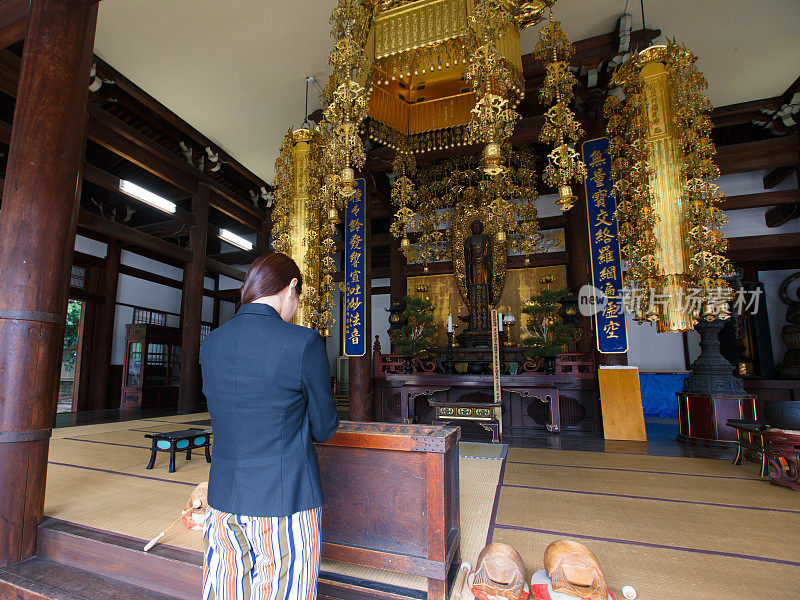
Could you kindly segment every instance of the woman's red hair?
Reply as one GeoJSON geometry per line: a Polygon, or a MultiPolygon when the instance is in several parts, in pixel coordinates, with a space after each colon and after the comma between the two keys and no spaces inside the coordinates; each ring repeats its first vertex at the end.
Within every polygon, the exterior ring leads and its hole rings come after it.
{"type": "Polygon", "coordinates": [[[261,297],[275,295],[288,286],[293,278],[297,279],[296,291],[299,297],[301,291],[302,275],[296,263],[285,254],[277,252],[272,253],[261,256],[253,262],[247,273],[244,283],[241,288],[241,304],[249,303],[261,297]]]}

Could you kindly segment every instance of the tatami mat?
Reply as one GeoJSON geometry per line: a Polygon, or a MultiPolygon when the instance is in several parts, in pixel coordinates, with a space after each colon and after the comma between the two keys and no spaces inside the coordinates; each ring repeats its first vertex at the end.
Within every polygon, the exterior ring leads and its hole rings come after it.
{"type": "MultiPolygon", "coordinates": [[[[168,453],[159,453],[154,470],[144,469],[150,457],[149,442],[144,436],[147,431],[168,431],[182,428],[183,423],[172,418],[168,421],[153,419],[59,429],[51,442],[44,515],[94,528],[113,532],[147,541],[177,518],[194,485],[207,479],[209,467],[202,451],[194,451],[192,461],[185,461],[185,454],[176,455],[177,473],[167,473],[168,453]]],[[[459,489],[462,535],[461,558],[474,563],[487,538],[502,462],[496,459],[505,447],[491,444],[473,444],[461,450],[482,459],[463,456],[459,459],[459,489]]],[[[422,578],[323,560],[322,569],[326,571],[413,589],[425,590],[428,582],[422,578]]],[[[164,544],[202,552],[202,533],[187,530],[180,524],[171,529],[163,540],[164,544]]],[[[192,420],[202,419],[203,415],[192,415],[192,420]]]]}
{"type": "Polygon", "coordinates": [[[463,457],[486,458],[499,459],[503,458],[508,448],[505,444],[482,443],[472,442],[462,442],[459,443],[459,455],[463,457]]]}
{"type": "Polygon", "coordinates": [[[541,567],[546,546],[557,539],[570,538],[586,544],[596,554],[610,586],[619,599],[622,585],[632,585],[642,599],[673,600],[724,598],[765,598],[785,600],[800,598],[800,546],[796,539],[800,526],[800,495],[758,477],[756,464],[737,466],[718,460],[511,448],[506,462],[492,540],[512,545],[523,557],[529,576],[541,567]]]}
{"type": "Polygon", "coordinates": [[[149,418],[142,420],[150,422],[159,422],[182,423],[188,423],[200,420],[206,420],[210,418],[208,411],[203,413],[197,413],[149,418]]]}
{"type": "Polygon", "coordinates": [[[503,486],[497,513],[497,524],[520,526],[526,528],[578,533],[589,536],[628,540],[648,543],[652,541],[672,546],[689,546],[700,549],[796,561],[800,569],[800,546],[795,538],[800,530],[800,513],[778,515],[761,511],[746,511],[739,509],[667,503],[657,501],[572,494],[515,488],[503,486]],[[532,505],[548,508],[546,510],[531,510],[532,505]],[[580,521],[576,523],[576,515],[580,515],[580,521]]]}
{"type": "Polygon", "coordinates": [[[596,452],[574,451],[522,448],[510,448],[507,457],[510,463],[516,462],[599,469],[621,469],[635,471],[651,471],[722,476],[732,476],[738,478],[757,478],[757,472],[744,471],[725,460],[712,459],[623,454],[596,452]]]}
{"type": "MultiPolygon", "coordinates": [[[[532,486],[557,491],[571,491],[602,496],[630,496],[712,504],[717,504],[800,511],[800,503],[796,494],[787,494],[785,488],[765,484],[764,480],[755,477],[758,467],[752,463],[746,463],[737,469],[742,478],[699,477],[676,474],[646,473],[619,470],[609,471],[506,463],[504,483],[508,485],[532,486]]],[[[726,472],[724,465],[720,465],[720,473],[726,472]]]]}

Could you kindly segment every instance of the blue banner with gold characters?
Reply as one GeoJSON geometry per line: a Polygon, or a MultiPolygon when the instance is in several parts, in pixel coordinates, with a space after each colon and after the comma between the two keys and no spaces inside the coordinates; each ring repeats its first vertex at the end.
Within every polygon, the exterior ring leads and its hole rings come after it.
{"type": "Polygon", "coordinates": [[[628,348],[625,314],[622,300],[623,292],[623,276],[621,264],[615,203],[608,138],[604,137],[585,142],[582,146],[583,158],[587,168],[586,189],[592,282],[596,296],[594,310],[598,351],[602,353],[617,353],[626,352],[628,348]]]}
{"type": "Polygon", "coordinates": [[[366,191],[365,179],[356,179],[356,193],[348,198],[345,222],[345,286],[344,309],[344,355],[349,356],[364,356],[366,352],[366,331],[365,327],[366,311],[366,259],[365,255],[366,243],[365,205],[366,191]]]}

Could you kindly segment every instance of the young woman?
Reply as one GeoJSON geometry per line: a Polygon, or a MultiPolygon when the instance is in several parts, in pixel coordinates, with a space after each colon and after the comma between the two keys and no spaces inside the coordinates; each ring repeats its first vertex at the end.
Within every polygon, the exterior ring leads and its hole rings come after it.
{"type": "Polygon", "coordinates": [[[289,323],[296,312],[303,278],[296,264],[284,254],[274,253],[258,258],[249,269],[241,292],[242,304],[235,317],[206,336],[200,351],[203,385],[211,417],[214,439],[208,498],[210,509],[204,533],[203,599],[228,600],[272,599],[313,600],[316,596],[320,546],[320,512],[323,501],[317,456],[312,442],[325,442],[339,427],[335,401],[331,395],[328,361],[324,343],[316,331],[289,323]]]}

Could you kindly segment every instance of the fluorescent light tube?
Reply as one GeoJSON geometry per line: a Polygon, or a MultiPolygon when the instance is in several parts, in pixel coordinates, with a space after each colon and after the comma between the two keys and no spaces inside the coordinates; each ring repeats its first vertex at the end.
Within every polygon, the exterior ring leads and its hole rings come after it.
{"type": "Polygon", "coordinates": [[[233,233],[226,229],[220,229],[219,237],[223,240],[241,249],[249,251],[253,249],[253,243],[233,233]]]}
{"type": "Polygon", "coordinates": [[[127,180],[120,179],[119,186],[120,190],[156,208],[169,213],[176,213],[176,204],[141,187],[127,180]]]}

